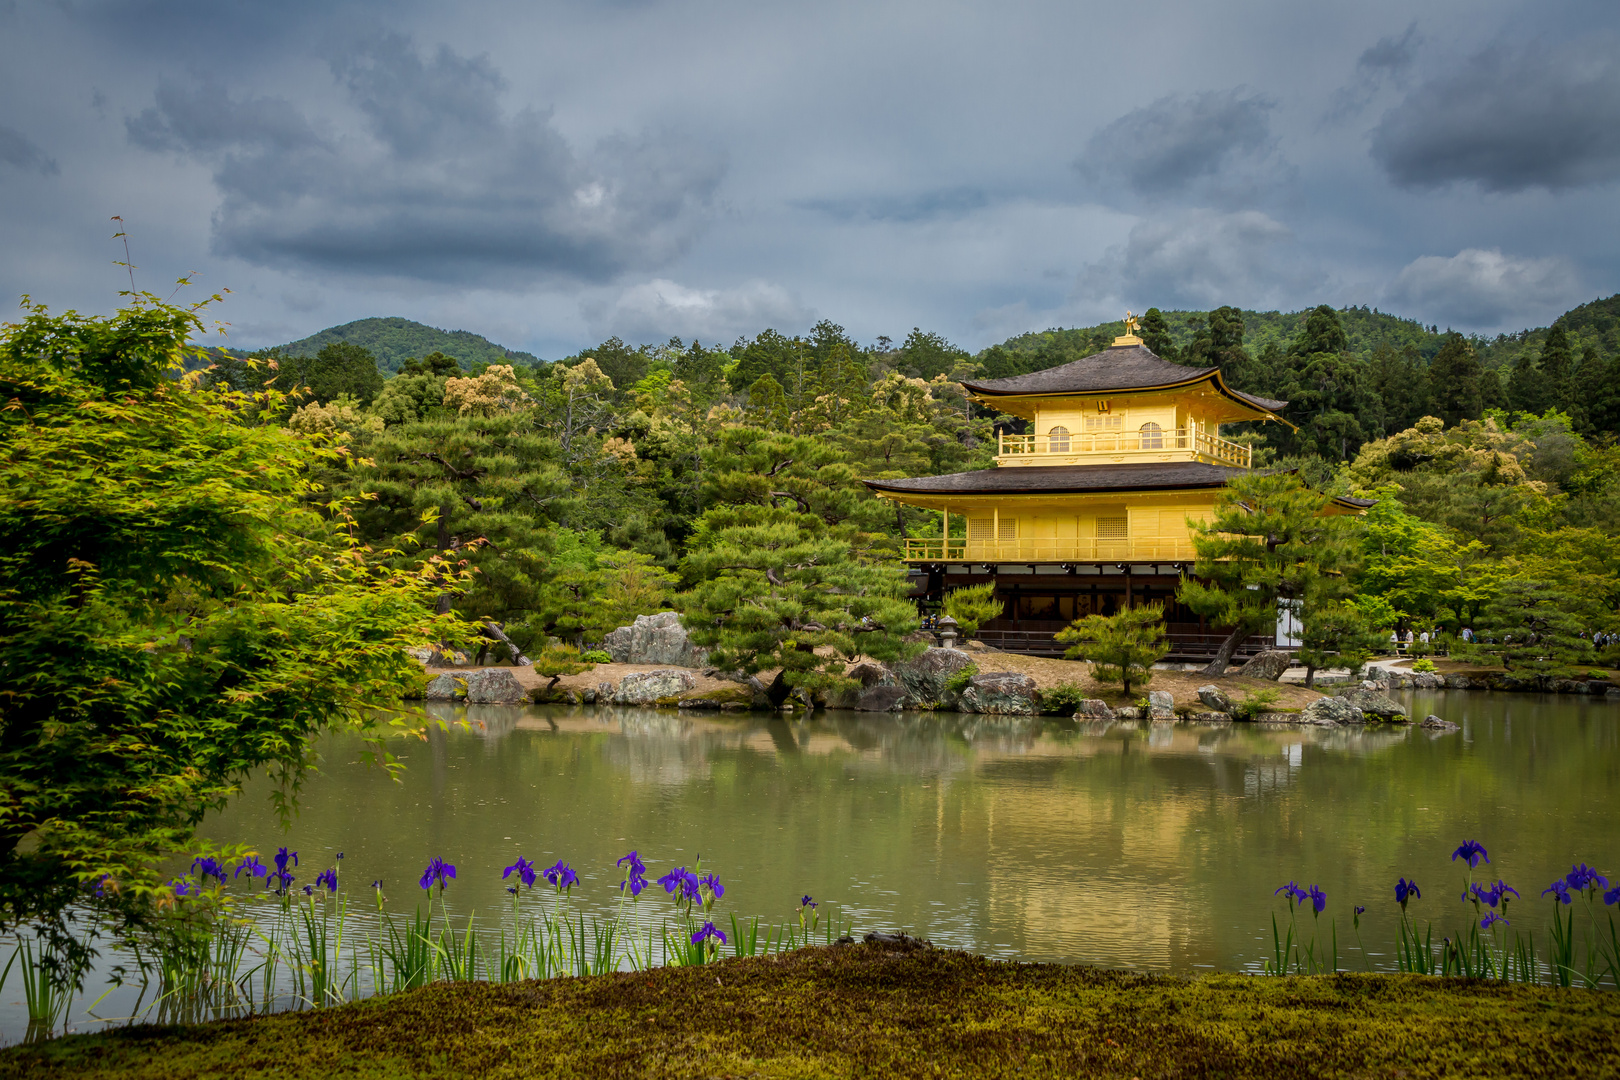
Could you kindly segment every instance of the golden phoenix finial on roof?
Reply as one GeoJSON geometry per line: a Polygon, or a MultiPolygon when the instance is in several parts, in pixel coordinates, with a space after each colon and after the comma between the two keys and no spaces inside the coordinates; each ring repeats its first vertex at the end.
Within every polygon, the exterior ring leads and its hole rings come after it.
{"type": "Polygon", "coordinates": [[[1124,322],[1127,335],[1136,335],[1139,329],[1139,320],[1128,309],[1124,322]]]}

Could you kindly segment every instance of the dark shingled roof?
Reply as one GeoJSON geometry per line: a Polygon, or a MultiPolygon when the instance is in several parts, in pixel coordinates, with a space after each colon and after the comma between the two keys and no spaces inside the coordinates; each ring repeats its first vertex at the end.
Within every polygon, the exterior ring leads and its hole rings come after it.
{"type": "Polygon", "coordinates": [[[970,494],[1050,494],[1119,491],[1167,490],[1224,486],[1230,477],[1247,473],[1245,469],[1194,462],[1171,462],[1097,465],[1043,466],[1010,466],[947,475],[893,480],[867,480],[865,485],[876,491],[903,494],[965,495],[970,494]]]}
{"type": "Polygon", "coordinates": [[[1165,361],[1142,345],[1112,346],[1093,355],[1057,367],[1010,378],[962,383],[971,392],[992,396],[1087,393],[1144,389],[1194,382],[1204,378],[1217,377],[1223,391],[1235,398],[1269,412],[1276,412],[1287,406],[1287,402],[1249,395],[1226,387],[1216,367],[1194,369],[1165,361]]]}

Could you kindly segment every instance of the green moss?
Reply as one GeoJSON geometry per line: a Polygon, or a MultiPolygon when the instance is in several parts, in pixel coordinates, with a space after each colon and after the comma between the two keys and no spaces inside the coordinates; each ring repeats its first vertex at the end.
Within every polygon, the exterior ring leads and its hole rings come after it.
{"type": "Polygon", "coordinates": [[[856,945],[695,968],[507,985],[445,984],[336,1009],[183,1027],[126,1029],[0,1052],[0,1077],[132,1077],[443,1076],[448,1077],[623,1076],[964,1076],[1245,1077],[1614,1076],[1620,1069],[1620,994],[1381,975],[1272,979],[1231,974],[1182,979],[1067,966],[1001,963],[956,952],[856,945]]]}

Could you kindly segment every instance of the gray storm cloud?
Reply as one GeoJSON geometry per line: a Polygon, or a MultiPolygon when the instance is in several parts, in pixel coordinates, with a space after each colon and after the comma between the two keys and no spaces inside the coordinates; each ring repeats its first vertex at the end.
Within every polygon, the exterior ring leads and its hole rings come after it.
{"type": "Polygon", "coordinates": [[[361,118],[360,130],[345,130],[336,118],[311,119],[282,97],[231,97],[219,82],[160,83],[153,105],[126,122],[134,144],[211,162],[222,202],[214,217],[214,248],[258,265],[468,285],[521,287],[538,281],[597,282],[662,266],[681,254],[706,225],[725,163],[721,156],[665,134],[603,138],[587,155],[576,152],[543,114],[529,108],[508,116],[499,105],[506,81],[485,58],[465,58],[444,47],[425,60],[408,38],[390,33],[373,39],[330,62],[340,90],[361,118]]]}
{"type": "Polygon", "coordinates": [[[1556,257],[1530,258],[1512,256],[1499,250],[1469,248],[1452,257],[1421,256],[1404,267],[1386,291],[1384,303],[1400,310],[1428,312],[1431,319],[1460,326],[1497,328],[1517,319],[1545,318],[1554,313],[1581,287],[1577,272],[1567,259],[1556,257]]]}
{"type": "Polygon", "coordinates": [[[43,175],[55,175],[60,171],[57,162],[46,154],[44,150],[21,132],[9,126],[0,124],[0,163],[28,172],[37,172],[43,175]]]}
{"type": "Polygon", "coordinates": [[[1469,181],[1490,192],[1517,192],[1534,187],[1565,189],[1620,179],[1620,54],[1611,35],[1556,46],[1540,41],[1517,49],[1497,44],[1450,71],[1425,82],[1384,115],[1373,132],[1371,154],[1397,185],[1410,188],[1432,188],[1469,181]]]}
{"type": "Polygon", "coordinates": [[[1122,189],[1137,196],[1155,198],[1183,194],[1205,181],[1215,180],[1269,156],[1273,145],[1269,119],[1275,103],[1263,96],[1238,88],[1183,96],[1167,96],[1127,113],[1094,133],[1075,166],[1084,179],[1105,189],[1122,189]]]}

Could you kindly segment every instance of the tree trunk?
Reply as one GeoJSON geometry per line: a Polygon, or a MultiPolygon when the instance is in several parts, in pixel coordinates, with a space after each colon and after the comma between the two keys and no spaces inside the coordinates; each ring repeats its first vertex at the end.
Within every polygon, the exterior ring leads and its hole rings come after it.
{"type": "Polygon", "coordinates": [[[1247,634],[1244,627],[1240,626],[1234,628],[1228,637],[1220,646],[1214,659],[1200,674],[1208,677],[1223,677],[1227,667],[1238,646],[1247,634]]]}
{"type": "Polygon", "coordinates": [[[533,661],[524,655],[520,650],[493,620],[486,620],[484,624],[480,629],[482,634],[489,638],[505,645],[513,664],[517,666],[533,666],[533,661]]]}
{"type": "Polygon", "coordinates": [[[1304,685],[1306,689],[1314,689],[1314,678],[1317,668],[1311,665],[1307,665],[1307,673],[1304,685]]]}

